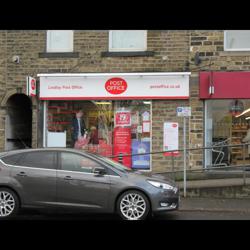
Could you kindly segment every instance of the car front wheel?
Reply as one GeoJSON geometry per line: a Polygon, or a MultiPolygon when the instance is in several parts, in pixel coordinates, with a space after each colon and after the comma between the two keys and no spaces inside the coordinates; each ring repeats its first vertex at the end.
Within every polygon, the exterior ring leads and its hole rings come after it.
{"type": "Polygon", "coordinates": [[[19,205],[19,201],[18,198],[14,192],[8,189],[4,188],[0,188],[0,220],[2,219],[6,219],[11,217],[17,213],[19,205]]]}
{"type": "Polygon", "coordinates": [[[125,192],[119,197],[119,198],[117,202],[117,209],[118,213],[122,219],[129,220],[141,220],[146,219],[150,210],[150,204],[148,199],[142,192],[135,190],[130,190],[125,192]]]}

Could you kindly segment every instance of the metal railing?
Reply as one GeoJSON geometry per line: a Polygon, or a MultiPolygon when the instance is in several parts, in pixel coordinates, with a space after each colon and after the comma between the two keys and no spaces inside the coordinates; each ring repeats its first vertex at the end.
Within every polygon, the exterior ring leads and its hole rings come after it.
{"type": "MultiPolygon", "coordinates": [[[[171,175],[174,180],[177,173],[183,173],[183,182],[184,198],[186,195],[186,182],[187,178],[186,173],[197,172],[206,172],[212,170],[233,169],[237,169],[237,172],[240,172],[240,177],[242,173],[243,184],[246,185],[246,173],[247,167],[250,167],[250,161],[246,164],[246,156],[245,152],[250,143],[244,143],[242,144],[225,144],[217,145],[202,147],[186,148],[182,148],[177,150],[157,151],[144,153],[130,154],[123,154],[106,156],[109,158],[117,158],[119,162],[123,163],[123,157],[128,157],[146,155],[153,155],[158,154],[171,153],[171,171],[167,170],[159,173],[173,174],[171,175]],[[237,148],[238,147],[242,148],[242,152],[243,164],[238,165],[234,165],[229,162],[229,165],[222,163],[222,160],[219,165],[218,163],[207,166],[202,166],[201,168],[189,169],[185,168],[185,166],[181,169],[176,169],[175,163],[177,158],[173,155],[177,151],[181,153],[187,153],[182,155],[182,160],[187,159],[187,155],[194,151],[203,151],[203,156],[206,150],[211,150],[211,152],[222,152],[225,147],[228,151],[233,148],[237,148]]],[[[178,161],[180,161],[180,157],[178,157],[178,161]]]]}

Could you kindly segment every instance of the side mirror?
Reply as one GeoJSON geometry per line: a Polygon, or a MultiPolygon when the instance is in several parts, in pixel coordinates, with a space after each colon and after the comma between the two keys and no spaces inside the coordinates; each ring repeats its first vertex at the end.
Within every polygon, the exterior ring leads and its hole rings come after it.
{"type": "Polygon", "coordinates": [[[95,167],[93,172],[94,172],[95,175],[100,176],[107,174],[106,173],[106,169],[103,167],[95,167]]]}

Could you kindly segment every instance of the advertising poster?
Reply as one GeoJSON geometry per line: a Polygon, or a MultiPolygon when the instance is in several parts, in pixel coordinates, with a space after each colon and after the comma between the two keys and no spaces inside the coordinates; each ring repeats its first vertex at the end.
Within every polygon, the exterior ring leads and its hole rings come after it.
{"type": "Polygon", "coordinates": [[[135,112],[131,112],[131,121],[132,125],[138,125],[139,123],[139,112],[137,111],[133,111],[135,112]]]}
{"type": "MultiPolygon", "coordinates": [[[[115,127],[114,130],[114,150],[113,154],[115,155],[126,154],[131,154],[131,129],[129,128],[119,127],[115,127]]],[[[124,157],[123,158],[123,165],[128,166],[126,167],[131,167],[131,156],[126,156],[124,157]]],[[[119,162],[119,158],[117,157],[113,159],[116,161],[119,162]]]]}
{"type": "MultiPolygon", "coordinates": [[[[178,136],[178,123],[172,122],[166,122],[165,121],[163,131],[164,129],[163,147],[163,151],[172,150],[178,150],[179,145],[178,144],[179,139],[178,136]]],[[[179,156],[179,151],[174,151],[173,156],[179,156]]],[[[164,155],[166,156],[170,156],[173,154],[170,152],[165,152],[164,155]]]]}
{"type": "Polygon", "coordinates": [[[116,128],[118,126],[131,126],[131,112],[129,111],[117,111],[115,114],[115,124],[116,128]]]}
{"type": "Polygon", "coordinates": [[[149,121],[150,119],[150,113],[148,111],[144,111],[146,112],[143,112],[142,116],[142,120],[145,121],[149,121]]]}
{"type": "MultiPolygon", "coordinates": [[[[150,154],[145,154],[147,155],[138,155],[132,156],[132,168],[137,169],[150,169],[150,154]]],[[[150,141],[146,141],[132,140],[132,154],[149,153],[150,151],[150,141]]]]}
{"type": "Polygon", "coordinates": [[[150,122],[148,121],[144,121],[143,124],[142,129],[143,133],[147,133],[150,132],[150,122]]]}

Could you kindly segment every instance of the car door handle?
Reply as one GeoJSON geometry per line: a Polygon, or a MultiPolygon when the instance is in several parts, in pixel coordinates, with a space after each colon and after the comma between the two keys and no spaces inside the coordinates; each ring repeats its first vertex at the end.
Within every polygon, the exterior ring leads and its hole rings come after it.
{"type": "Polygon", "coordinates": [[[26,176],[28,175],[24,172],[20,172],[16,174],[19,176],[26,176]]]}
{"type": "Polygon", "coordinates": [[[74,179],[70,176],[66,176],[65,175],[64,180],[72,180],[74,179]]]}

